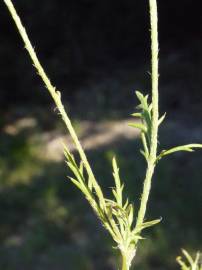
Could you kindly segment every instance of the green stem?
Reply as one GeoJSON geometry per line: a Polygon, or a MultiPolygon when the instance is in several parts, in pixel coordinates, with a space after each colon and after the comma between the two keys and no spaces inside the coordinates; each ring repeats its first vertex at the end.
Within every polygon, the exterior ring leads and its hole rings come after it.
{"type": "Polygon", "coordinates": [[[137,219],[136,226],[138,226],[142,224],[144,220],[145,215],[149,196],[151,188],[151,184],[152,178],[154,172],[157,153],[157,146],[158,142],[157,138],[158,134],[158,119],[159,117],[158,108],[158,54],[159,49],[158,48],[158,23],[157,4],[157,0],[149,0],[150,10],[151,32],[151,45],[152,59],[151,63],[152,75],[152,116],[151,139],[151,143],[149,155],[148,160],[148,165],[144,182],[143,189],[140,206],[137,219]]]}
{"type": "Polygon", "coordinates": [[[121,270],[129,270],[129,268],[127,258],[123,253],[122,256],[122,266],[121,270]]]}
{"type": "Polygon", "coordinates": [[[36,54],[32,45],[25,29],[22,24],[21,20],[17,13],[15,8],[11,0],[3,0],[7,7],[14,21],[23,41],[32,61],[34,66],[36,69],[38,74],[41,78],[54,101],[70,134],[75,145],[84,164],[89,176],[90,181],[92,181],[92,184],[95,189],[97,195],[98,195],[100,202],[100,206],[105,207],[105,202],[104,197],[102,193],[102,191],[96,180],[91,168],[84,151],[79,141],[75,131],[69,118],[65,110],[61,100],[61,95],[52,84],[45,72],[36,54]]]}

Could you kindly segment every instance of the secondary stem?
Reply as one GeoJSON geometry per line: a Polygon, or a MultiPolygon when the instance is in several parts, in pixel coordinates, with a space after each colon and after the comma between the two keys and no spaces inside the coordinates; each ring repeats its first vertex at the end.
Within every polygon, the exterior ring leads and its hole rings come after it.
{"type": "Polygon", "coordinates": [[[158,139],[157,141],[158,133],[158,119],[159,117],[158,108],[158,54],[159,49],[158,48],[158,23],[157,4],[157,0],[149,0],[150,11],[151,33],[151,45],[152,59],[151,63],[152,75],[152,118],[151,139],[151,143],[149,156],[148,161],[148,165],[144,182],[143,190],[141,200],[136,226],[138,226],[142,224],[144,220],[145,215],[149,196],[151,187],[151,182],[154,171],[156,158],[158,139]]]}
{"type": "Polygon", "coordinates": [[[99,198],[101,203],[100,205],[105,206],[105,201],[103,196],[102,191],[96,180],[91,168],[84,151],[79,141],[75,131],[69,118],[65,110],[61,100],[61,96],[59,91],[56,91],[56,89],[52,84],[45,72],[41,64],[38,59],[38,58],[30,41],[26,31],[22,24],[21,20],[17,13],[15,8],[11,0],[3,0],[7,7],[10,12],[11,15],[24,42],[25,46],[36,69],[38,74],[41,78],[54,101],[70,134],[75,145],[83,162],[88,173],[89,177],[92,182],[92,184],[94,187],[99,198]]]}

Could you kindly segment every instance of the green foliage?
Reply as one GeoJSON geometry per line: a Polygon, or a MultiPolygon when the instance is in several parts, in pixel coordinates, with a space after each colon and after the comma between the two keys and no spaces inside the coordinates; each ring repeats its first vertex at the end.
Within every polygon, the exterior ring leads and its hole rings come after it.
{"type": "Polygon", "coordinates": [[[185,263],[181,256],[177,257],[177,259],[176,259],[178,263],[181,267],[181,270],[202,270],[202,262],[200,261],[201,257],[200,259],[200,253],[198,252],[195,257],[196,258],[192,258],[192,257],[186,250],[182,249],[182,252],[186,260],[186,262],[185,263]]]}
{"type": "MultiPolygon", "coordinates": [[[[141,152],[147,161],[150,154],[151,145],[151,141],[152,119],[152,103],[148,103],[148,95],[144,96],[141,92],[137,91],[136,90],[136,95],[140,103],[137,107],[138,111],[140,112],[133,113],[132,116],[139,119],[141,123],[137,122],[128,124],[132,127],[139,129],[141,133],[141,138],[143,146],[143,150],[141,150],[141,152]]],[[[166,114],[164,114],[158,121],[158,126],[162,123],[165,118],[166,114]]]]}
{"type": "Polygon", "coordinates": [[[75,177],[68,177],[72,182],[83,194],[104,226],[108,231],[111,235],[113,239],[117,244],[117,248],[119,248],[122,254],[129,253],[129,259],[131,263],[136,251],[136,247],[138,240],[143,239],[140,234],[142,230],[152,226],[160,222],[160,219],[155,220],[147,222],[145,222],[138,226],[134,226],[134,206],[127,198],[124,202],[123,196],[124,186],[120,179],[119,170],[115,157],[112,161],[113,173],[115,185],[112,191],[114,197],[113,201],[112,199],[104,198],[104,205],[102,202],[102,196],[98,193],[96,188],[92,182],[90,176],[86,170],[84,165],[82,162],[78,165],[73,155],[68,151],[67,147],[64,147],[65,151],[64,151],[67,162],[66,162],[69,168],[72,172],[75,177]]]}
{"type": "MultiPolygon", "coordinates": [[[[152,118],[152,104],[148,102],[148,95],[144,96],[141,92],[137,91],[136,90],[136,95],[140,103],[136,108],[140,111],[135,113],[131,115],[140,120],[140,122],[130,123],[129,126],[139,129],[141,133],[141,138],[143,146],[143,150],[141,150],[141,151],[147,162],[149,157],[150,153],[149,149],[151,149],[151,140],[152,118]]],[[[156,162],[157,162],[165,156],[181,151],[193,152],[195,148],[202,148],[202,144],[188,144],[186,145],[185,145],[174,147],[168,150],[163,150],[158,154],[156,158],[156,162]]],[[[166,112],[158,121],[158,125],[159,125],[164,121],[166,114],[166,112]]]]}
{"type": "MultiPolygon", "coordinates": [[[[136,224],[134,224],[135,218],[134,214],[135,210],[134,206],[128,199],[124,200],[123,195],[124,185],[120,179],[118,166],[115,157],[112,162],[115,186],[112,190],[114,199],[105,198],[103,192],[94,175],[85,153],[80,143],[76,132],[64,108],[61,98],[60,92],[52,85],[50,80],[46,74],[38,59],[33,47],[11,0],[4,0],[13,18],[19,32],[24,42],[33,64],[53,99],[56,105],[64,123],[72,138],[80,158],[79,165],[76,161],[73,155],[68,150],[66,146],[64,149],[67,164],[73,175],[70,179],[75,186],[82,192],[96,214],[117,244],[117,248],[120,250],[122,257],[122,270],[129,270],[132,261],[136,253],[138,240],[142,239],[141,233],[143,229],[150,227],[160,222],[160,219],[144,222],[151,186],[152,179],[156,164],[162,157],[178,151],[193,151],[194,148],[202,148],[201,144],[192,144],[175,147],[169,150],[164,150],[157,156],[158,136],[158,128],[165,118],[165,114],[159,118],[158,105],[158,29],[157,0],[149,0],[151,27],[151,47],[152,59],[151,63],[152,69],[152,101],[148,104],[148,97],[137,91],[136,94],[140,103],[137,108],[139,112],[132,115],[140,118],[141,123],[133,123],[132,126],[140,130],[143,147],[141,151],[147,162],[147,166],[139,210],[138,208],[136,224]]],[[[191,265],[190,257],[185,254],[191,265]]],[[[196,262],[192,262],[193,265],[199,262],[196,257],[196,262]]],[[[189,270],[185,268],[182,270],[189,270]]]]}
{"type": "Polygon", "coordinates": [[[139,99],[140,103],[137,107],[137,108],[141,111],[133,114],[132,115],[132,116],[140,118],[141,122],[142,123],[134,123],[128,124],[131,126],[137,128],[141,131],[141,137],[143,146],[143,150],[141,150],[141,152],[147,161],[149,156],[149,151],[151,144],[151,132],[152,118],[151,114],[152,108],[152,104],[148,104],[148,95],[144,96],[140,92],[136,91],[137,98],[139,99]]]}

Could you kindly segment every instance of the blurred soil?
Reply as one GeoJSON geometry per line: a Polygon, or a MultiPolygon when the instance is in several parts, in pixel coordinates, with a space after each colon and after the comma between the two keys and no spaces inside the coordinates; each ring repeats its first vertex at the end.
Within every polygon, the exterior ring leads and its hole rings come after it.
{"type": "MultiPolygon", "coordinates": [[[[0,240],[0,268],[6,270],[42,269],[61,270],[67,269],[78,270],[117,270],[118,259],[116,249],[111,250],[112,242],[99,223],[78,191],[72,186],[67,177],[69,173],[63,161],[62,142],[66,143],[71,151],[75,150],[70,138],[67,134],[55,107],[39,101],[13,105],[3,111],[0,123],[0,240]]],[[[136,206],[139,202],[144,175],[145,163],[139,152],[140,143],[138,131],[128,126],[128,122],[135,121],[130,115],[134,112],[136,101],[134,93],[135,89],[149,89],[150,76],[147,72],[149,65],[146,63],[134,68],[129,65],[106,72],[98,70],[78,88],[73,99],[68,102],[68,91],[61,91],[68,112],[94,170],[106,194],[110,196],[113,183],[111,172],[111,159],[116,154],[125,186],[126,193],[136,206]]],[[[154,178],[147,219],[163,216],[162,223],[143,235],[147,238],[140,247],[135,267],[144,270],[178,269],[174,260],[182,246],[192,252],[202,248],[202,218],[201,213],[202,199],[201,195],[202,157],[201,150],[194,153],[179,153],[160,162],[154,178]]],[[[202,113],[200,89],[202,84],[200,74],[186,49],[162,59],[161,64],[160,91],[160,110],[162,114],[167,111],[166,119],[160,130],[160,138],[159,149],[165,149],[181,144],[202,142],[202,113]]],[[[197,66],[201,68],[201,60],[197,66]]]]}

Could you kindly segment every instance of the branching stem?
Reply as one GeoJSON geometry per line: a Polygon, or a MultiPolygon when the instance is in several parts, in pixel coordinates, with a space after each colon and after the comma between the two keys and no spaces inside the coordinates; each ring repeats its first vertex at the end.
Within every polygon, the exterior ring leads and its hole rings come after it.
{"type": "Polygon", "coordinates": [[[148,164],[145,178],[143,188],[138,216],[136,224],[137,227],[143,223],[146,211],[149,196],[151,188],[151,182],[154,171],[156,158],[157,154],[158,132],[158,120],[159,116],[158,107],[158,50],[159,52],[158,43],[158,23],[157,4],[157,0],[149,0],[150,10],[151,32],[151,45],[152,59],[151,63],[152,75],[152,116],[151,139],[151,143],[148,160],[148,164]]]}
{"type": "MultiPolygon", "coordinates": [[[[159,118],[158,111],[158,37],[157,20],[158,22],[157,13],[157,0],[149,0],[150,7],[151,27],[151,32],[152,70],[152,114],[151,137],[151,144],[149,148],[145,147],[147,153],[148,151],[148,165],[144,182],[143,190],[136,225],[138,227],[143,224],[147,206],[147,204],[151,187],[151,182],[154,171],[157,154],[158,116],[159,118]]],[[[82,161],[85,167],[91,182],[90,184],[94,189],[98,197],[101,207],[106,210],[106,203],[101,189],[96,180],[86,156],[77,136],[72,124],[65,110],[61,100],[61,95],[52,84],[39,61],[25,29],[13,5],[11,0],[3,0],[7,7],[25,44],[25,47],[29,54],[34,66],[36,69],[38,74],[41,78],[54,101],[61,116],[70,134],[82,161]]],[[[128,245],[124,253],[122,253],[122,270],[129,270],[131,262],[135,255],[136,248],[135,243],[133,249],[128,245]]],[[[119,231],[115,223],[110,223],[118,230],[117,234],[119,237],[119,231]]],[[[110,222],[114,221],[112,218],[110,222]]]]}

